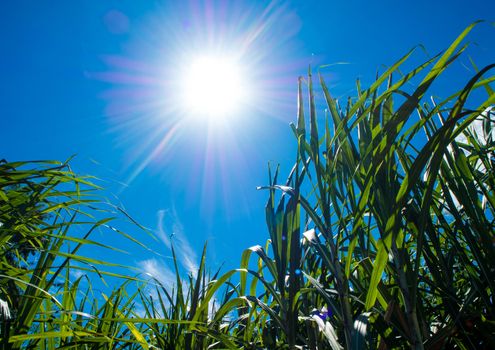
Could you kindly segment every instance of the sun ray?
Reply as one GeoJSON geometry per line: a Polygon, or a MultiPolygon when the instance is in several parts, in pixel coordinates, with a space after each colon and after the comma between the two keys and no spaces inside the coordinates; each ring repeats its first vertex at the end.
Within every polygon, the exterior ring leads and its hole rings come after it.
{"type": "Polygon", "coordinates": [[[146,167],[155,157],[164,151],[166,147],[171,145],[173,143],[173,139],[177,134],[181,123],[177,122],[170,128],[159,143],[153,150],[139,165],[130,175],[126,180],[126,184],[128,185],[133,182],[133,181],[146,167]]]}
{"type": "Polygon", "coordinates": [[[97,72],[87,73],[90,77],[110,85],[101,97],[108,101],[106,111],[112,132],[120,134],[117,147],[126,151],[126,162],[123,166],[129,183],[146,176],[159,176],[169,191],[184,187],[180,194],[188,202],[197,202],[199,196],[206,212],[212,213],[216,210],[229,211],[235,216],[236,210],[249,211],[249,207],[244,201],[247,190],[236,185],[251,175],[249,165],[259,160],[250,142],[266,138],[260,134],[249,136],[261,123],[277,121],[286,122],[284,111],[293,111],[283,103],[293,97],[293,81],[288,73],[306,65],[293,60],[289,62],[280,59],[287,56],[288,41],[299,28],[297,15],[271,1],[269,6],[244,8],[228,4],[217,9],[208,4],[190,3],[188,18],[175,18],[168,22],[160,21],[160,10],[152,15],[155,21],[147,23],[145,39],[136,38],[128,45],[133,54],[118,56],[102,55],[102,68],[97,72]],[[280,30],[280,23],[289,23],[288,30],[280,30]],[[269,112],[274,109],[283,111],[275,115],[269,112]]]}

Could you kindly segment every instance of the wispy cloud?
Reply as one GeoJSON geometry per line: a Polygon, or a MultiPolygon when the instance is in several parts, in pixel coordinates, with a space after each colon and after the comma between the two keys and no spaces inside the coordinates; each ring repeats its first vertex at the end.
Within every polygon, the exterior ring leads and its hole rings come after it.
{"type": "Polygon", "coordinates": [[[138,262],[138,267],[147,275],[156,279],[165,286],[169,286],[175,284],[176,280],[175,273],[167,266],[163,260],[154,258],[149,259],[138,262]]]}
{"type": "Polygon", "coordinates": [[[158,218],[157,233],[159,237],[168,249],[171,249],[172,242],[179,264],[182,266],[190,273],[195,274],[198,268],[197,259],[197,255],[185,235],[183,227],[174,210],[159,210],[157,214],[158,218]]]}
{"type": "Polygon", "coordinates": [[[141,301],[135,301],[134,308],[135,314],[142,318],[151,317],[155,317],[162,318],[166,317],[166,311],[170,306],[170,301],[166,298],[159,299],[159,292],[156,287],[160,288],[162,286],[168,290],[171,286],[175,286],[176,281],[176,277],[173,271],[169,269],[163,261],[159,259],[152,258],[138,262],[138,267],[149,277],[154,278],[161,286],[157,286],[153,279],[142,291],[143,293],[141,301]],[[148,314],[151,308],[145,308],[144,304],[148,306],[153,305],[153,315],[148,314]]]}
{"type": "Polygon", "coordinates": [[[81,277],[85,275],[86,273],[80,270],[74,268],[70,270],[70,276],[75,280],[76,280],[81,277]]]}
{"type": "MultiPolygon", "coordinates": [[[[173,244],[177,260],[178,265],[190,274],[196,277],[198,269],[198,256],[189,242],[186,237],[183,227],[174,210],[159,210],[157,213],[157,225],[156,234],[166,249],[171,250],[173,244]]],[[[138,268],[145,274],[156,279],[166,288],[176,285],[177,279],[175,269],[171,269],[170,261],[154,257],[149,259],[143,260],[138,262],[138,268]]],[[[215,314],[215,310],[219,307],[217,299],[214,295],[209,302],[208,307],[208,314],[210,318],[215,314]]],[[[146,291],[153,302],[158,301],[157,290],[149,287],[146,291]]],[[[182,282],[182,289],[184,294],[188,296],[190,287],[186,279],[181,278],[182,282]]],[[[144,315],[145,311],[142,305],[138,305],[139,309],[139,313],[144,315]]],[[[166,299],[164,304],[169,305],[166,299]]],[[[159,304],[156,310],[160,309],[159,304]]]]}
{"type": "MultiPolygon", "coordinates": [[[[495,106],[489,106],[475,119],[471,123],[465,130],[464,132],[458,135],[455,139],[456,142],[472,146],[472,141],[467,136],[468,134],[475,139],[477,143],[484,146],[495,139],[495,129],[493,126],[495,122],[495,106]]],[[[458,209],[463,208],[457,197],[452,190],[448,190],[453,201],[454,206],[458,209]]],[[[479,158],[474,165],[474,168],[482,173],[486,173],[486,168],[479,158]]],[[[461,147],[462,151],[468,156],[471,152],[467,147],[461,147]]],[[[453,153],[452,145],[448,145],[448,152],[453,153]]],[[[483,195],[483,202],[487,201],[486,195],[483,195]]],[[[476,187],[480,188],[477,184],[476,187]]]]}
{"type": "MultiPolygon", "coordinates": [[[[489,106],[467,127],[467,131],[474,137],[483,145],[485,145],[491,140],[495,139],[495,130],[492,126],[495,121],[495,106],[489,106]],[[488,126],[485,131],[484,126],[485,122],[488,126]]],[[[456,137],[456,141],[463,143],[470,143],[466,136],[465,133],[461,133],[456,137]]]]}
{"type": "MultiPolygon", "coordinates": [[[[157,213],[157,226],[156,233],[158,237],[163,244],[165,249],[171,250],[173,244],[177,260],[178,265],[186,270],[188,274],[196,275],[198,268],[197,255],[185,235],[183,227],[174,210],[159,210],[157,213]]],[[[138,267],[145,274],[156,279],[165,286],[170,286],[176,284],[176,277],[175,272],[165,260],[156,258],[151,258],[137,262],[138,267]]]]}

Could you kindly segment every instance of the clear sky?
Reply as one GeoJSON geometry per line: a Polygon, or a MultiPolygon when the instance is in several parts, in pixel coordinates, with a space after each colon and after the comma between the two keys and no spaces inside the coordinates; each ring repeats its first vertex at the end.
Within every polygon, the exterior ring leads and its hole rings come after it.
{"type": "MultiPolygon", "coordinates": [[[[168,236],[173,232],[180,252],[180,260],[186,269],[194,268],[204,241],[208,240],[210,265],[237,267],[242,250],[254,244],[264,244],[268,236],[264,221],[264,209],[267,193],[256,191],[256,186],[267,184],[267,162],[281,163],[282,178],[286,176],[294,158],[295,143],[288,124],[295,120],[297,77],[306,73],[308,66],[346,62],[322,70],[335,96],[345,97],[353,93],[355,78],[360,77],[366,85],[384,65],[389,65],[418,44],[424,45],[426,53],[420,48],[414,57],[418,62],[444,49],[469,24],[478,19],[486,19],[469,38],[474,44],[470,53],[479,66],[495,62],[495,15],[495,2],[490,0],[450,1],[329,1],[74,1],[18,1],[0,6],[0,157],[9,160],[66,159],[73,154],[77,155],[72,164],[75,171],[102,177],[106,196],[123,205],[132,216],[164,239],[151,247],[167,256],[168,236]],[[201,113],[187,105],[193,93],[187,92],[184,102],[184,82],[196,59],[205,56],[234,57],[247,92],[235,109],[225,114],[222,123],[190,117],[201,113]]],[[[136,249],[128,263],[164,273],[166,261],[136,249]]],[[[440,94],[447,92],[450,85],[461,86],[469,75],[467,57],[456,68],[451,80],[438,87],[440,94]]]]}

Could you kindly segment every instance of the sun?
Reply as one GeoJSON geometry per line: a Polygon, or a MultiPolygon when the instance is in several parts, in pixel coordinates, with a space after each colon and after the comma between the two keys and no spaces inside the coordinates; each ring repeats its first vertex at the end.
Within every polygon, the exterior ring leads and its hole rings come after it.
{"type": "Polygon", "coordinates": [[[239,65],[236,60],[228,57],[220,56],[202,56],[196,58],[186,67],[182,87],[182,103],[188,114],[194,117],[216,122],[230,118],[238,112],[241,104],[245,102],[247,91],[246,85],[242,78],[241,70],[239,65]]]}

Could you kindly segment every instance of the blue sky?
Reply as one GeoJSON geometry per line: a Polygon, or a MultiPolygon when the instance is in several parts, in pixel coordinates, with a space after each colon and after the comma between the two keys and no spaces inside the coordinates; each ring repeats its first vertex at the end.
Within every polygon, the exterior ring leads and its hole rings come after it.
{"type": "MultiPolygon", "coordinates": [[[[469,24],[478,19],[488,20],[476,28],[468,40],[474,43],[469,53],[480,67],[495,60],[494,2],[489,0],[455,1],[307,1],[56,1],[52,2],[30,1],[3,4],[0,13],[0,109],[2,124],[0,131],[0,156],[8,160],[65,159],[76,153],[72,165],[77,172],[99,176],[107,196],[124,207],[137,220],[154,231],[162,240],[151,247],[168,255],[169,235],[173,232],[184,268],[193,270],[204,242],[208,240],[210,266],[237,267],[242,250],[254,244],[264,244],[268,236],[264,222],[264,207],[267,195],[255,187],[267,184],[267,162],[280,163],[283,177],[287,174],[294,158],[294,141],[288,124],[295,120],[297,77],[306,73],[308,66],[346,62],[322,70],[335,96],[344,98],[353,93],[355,78],[360,77],[366,86],[385,65],[391,64],[410,49],[421,43],[427,50],[418,49],[413,61],[418,62],[442,50],[469,24]],[[225,124],[212,126],[204,121],[192,121],[178,104],[181,75],[191,59],[210,52],[234,54],[240,62],[253,94],[225,124]]],[[[436,86],[439,94],[447,94],[453,86],[461,86],[470,75],[467,57],[453,68],[452,79],[436,86]]],[[[162,272],[163,259],[133,248],[135,254],[127,263],[162,272]]],[[[146,243],[149,238],[137,236],[146,243]]]]}

